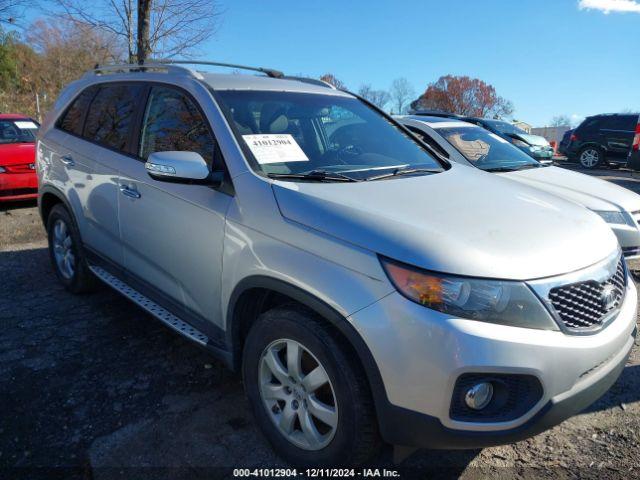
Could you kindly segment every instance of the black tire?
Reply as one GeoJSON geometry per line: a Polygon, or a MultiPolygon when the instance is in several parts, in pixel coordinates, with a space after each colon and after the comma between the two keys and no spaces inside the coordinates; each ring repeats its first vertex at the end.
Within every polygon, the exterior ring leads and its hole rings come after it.
{"type": "Polygon", "coordinates": [[[254,417],[261,431],[278,455],[290,464],[297,466],[355,466],[363,463],[377,454],[381,446],[374,406],[365,373],[341,336],[317,314],[297,305],[292,304],[270,310],[259,317],[250,330],[243,350],[243,378],[246,393],[250,401],[254,417]],[[267,346],[280,339],[294,340],[314,355],[326,371],[334,391],[338,414],[337,424],[333,437],[328,444],[321,449],[310,451],[293,444],[274,424],[260,394],[260,361],[267,346]]]}
{"type": "Polygon", "coordinates": [[[581,148],[578,154],[578,162],[583,168],[588,169],[594,169],[600,167],[605,164],[605,156],[604,151],[600,148],[593,146],[586,146],[581,148]],[[587,160],[594,158],[595,155],[595,160],[587,160]]]}
{"type": "Polygon", "coordinates": [[[55,273],[57,277],[67,290],[75,294],[91,292],[98,286],[98,280],[89,269],[78,230],[70,214],[62,204],[57,204],[52,208],[47,220],[47,231],[50,259],[55,273]],[[68,230],[71,241],[70,249],[73,255],[73,274],[70,275],[63,272],[56,259],[54,243],[54,231],[55,225],[59,222],[63,222],[68,230]]]}

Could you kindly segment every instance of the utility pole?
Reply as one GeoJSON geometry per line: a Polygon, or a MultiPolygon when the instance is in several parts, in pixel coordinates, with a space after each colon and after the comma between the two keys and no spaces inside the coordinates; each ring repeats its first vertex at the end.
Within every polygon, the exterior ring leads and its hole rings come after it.
{"type": "Polygon", "coordinates": [[[41,116],[40,105],[39,96],[38,92],[35,93],[36,107],[36,116],[39,124],[40,122],[41,124],[41,116]]]}

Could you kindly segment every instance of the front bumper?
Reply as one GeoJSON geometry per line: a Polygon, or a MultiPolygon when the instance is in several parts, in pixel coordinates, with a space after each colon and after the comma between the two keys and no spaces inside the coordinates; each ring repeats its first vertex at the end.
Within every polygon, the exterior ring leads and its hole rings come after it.
{"type": "Polygon", "coordinates": [[[559,332],[510,327],[448,317],[413,303],[394,293],[353,315],[351,319],[370,349],[381,375],[386,395],[384,401],[376,400],[381,432],[386,441],[393,444],[431,448],[474,448],[512,442],[538,433],[577,413],[593,402],[613,384],[622,370],[633,345],[636,325],[637,292],[630,280],[624,302],[616,319],[600,332],[592,335],[569,335],[559,332]],[[543,386],[542,396],[529,411],[514,420],[490,423],[451,420],[449,413],[455,381],[464,373],[522,374],[535,376],[543,386]]]}
{"type": "Polygon", "coordinates": [[[0,202],[5,201],[12,201],[37,198],[37,191],[38,185],[37,176],[35,172],[17,173],[0,173],[0,202]]]}
{"type": "MultiPolygon", "coordinates": [[[[628,267],[631,270],[640,270],[640,230],[636,225],[618,224],[608,224],[616,236],[621,247],[628,267]]],[[[635,214],[630,214],[628,215],[635,216],[635,214]]],[[[637,221],[634,217],[634,223],[637,221]]]]}
{"type": "Polygon", "coordinates": [[[512,443],[537,435],[579,413],[600,398],[618,379],[624,368],[636,333],[635,329],[629,339],[630,347],[622,351],[609,368],[594,382],[582,389],[571,394],[550,399],[533,417],[523,424],[512,429],[495,431],[466,431],[447,428],[436,418],[389,404],[381,411],[381,432],[386,441],[392,444],[435,449],[472,449],[512,443]]]}

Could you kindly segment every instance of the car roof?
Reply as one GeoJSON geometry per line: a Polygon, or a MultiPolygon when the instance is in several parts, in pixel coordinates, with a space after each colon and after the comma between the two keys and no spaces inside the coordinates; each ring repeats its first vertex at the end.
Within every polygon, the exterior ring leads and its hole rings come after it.
{"type": "Polygon", "coordinates": [[[399,118],[402,119],[408,119],[423,123],[430,127],[435,129],[442,128],[468,127],[473,128],[481,128],[471,123],[453,118],[441,117],[435,117],[420,115],[409,115],[399,118]]]}
{"type": "Polygon", "coordinates": [[[202,72],[197,72],[202,76],[201,80],[209,85],[215,90],[250,90],[316,93],[341,96],[352,97],[349,93],[340,90],[334,89],[327,85],[321,85],[292,78],[272,78],[267,76],[243,74],[225,74],[202,72]]]}

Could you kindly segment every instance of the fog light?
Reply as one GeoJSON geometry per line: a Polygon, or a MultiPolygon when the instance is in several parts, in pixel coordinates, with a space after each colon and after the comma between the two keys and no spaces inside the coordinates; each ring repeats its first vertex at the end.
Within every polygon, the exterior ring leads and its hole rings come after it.
{"type": "Polygon", "coordinates": [[[480,410],[486,407],[490,402],[493,396],[493,387],[491,383],[487,382],[483,382],[475,385],[468,390],[465,395],[465,402],[468,407],[475,410],[480,410]]]}

